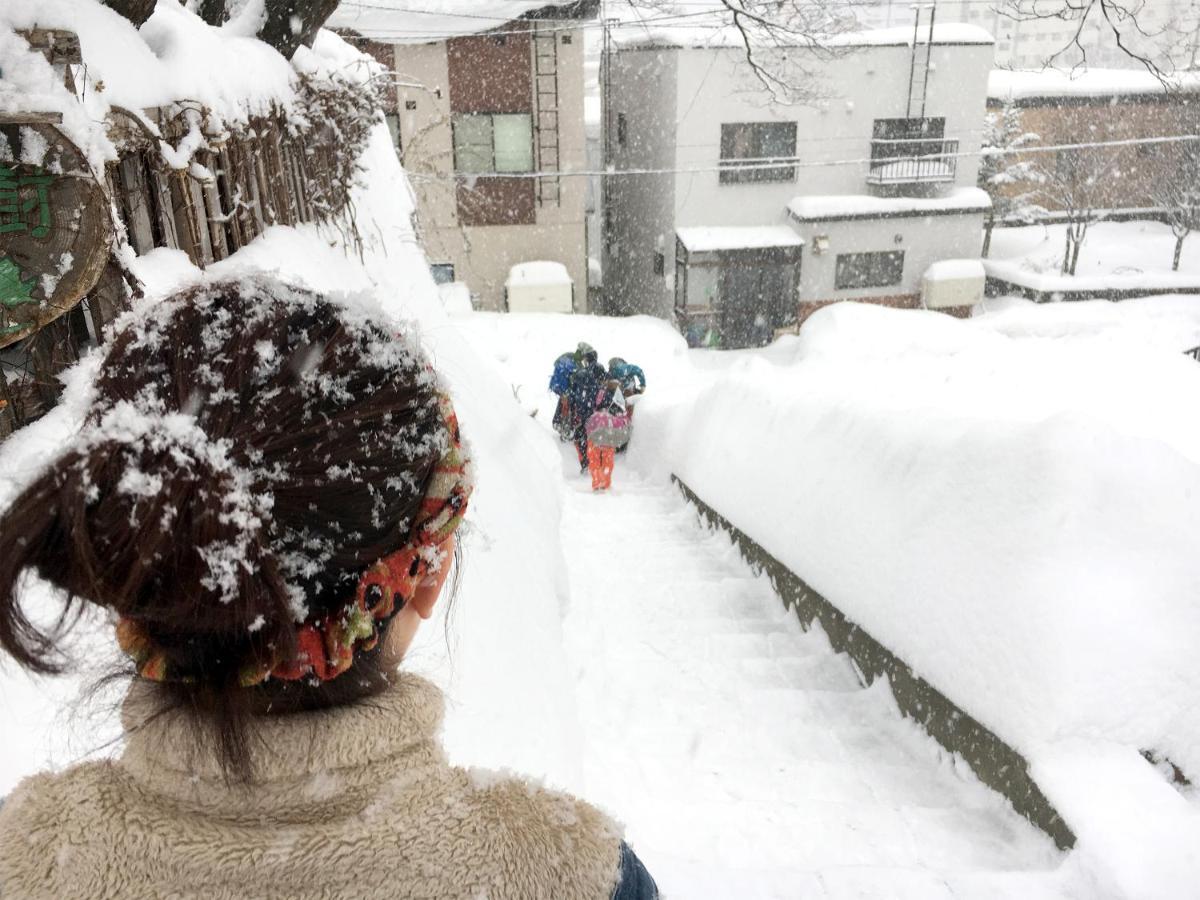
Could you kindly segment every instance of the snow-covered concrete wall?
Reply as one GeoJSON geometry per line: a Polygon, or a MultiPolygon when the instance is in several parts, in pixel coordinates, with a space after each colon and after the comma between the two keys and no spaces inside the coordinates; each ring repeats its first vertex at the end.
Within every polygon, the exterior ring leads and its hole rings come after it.
{"type": "MultiPolygon", "coordinates": [[[[604,271],[606,312],[644,312],[662,316],[671,314],[675,243],[674,199],[682,184],[671,174],[646,174],[608,178],[606,218],[612,243],[606,247],[604,271]],[[664,274],[654,274],[654,254],[658,251],[665,255],[664,274]]],[[[676,138],[676,95],[679,79],[677,53],[667,50],[638,50],[616,53],[611,63],[609,147],[614,168],[663,170],[673,167],[676,138]]]]}
{"type": "Polygon", "coordinates": [[[979,257],[983,213],[961,214],[793,223],[807,243],[801,267],[799,296],[802,304],[839,300],[873,298],[883,294],[919,296],[922,277],[931,264],[943,259],[979,257]],[[905,254],[901,283],[885,288],[837,289],[835,279],[838,254],[900,250],[905,254]],[[820,253],[812,252],[819,235],[828,236],[828,249],[820,253]]]}

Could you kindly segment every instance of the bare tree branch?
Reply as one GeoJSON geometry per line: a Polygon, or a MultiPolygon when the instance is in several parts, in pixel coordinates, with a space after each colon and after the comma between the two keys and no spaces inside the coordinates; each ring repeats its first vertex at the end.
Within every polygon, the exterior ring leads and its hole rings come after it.
{"type": "Polygon", "coordinates": [[[837,36],[858,27],[858,11],[871,4],[865,0],[716,0],[712,12],[696,14],[694,6],[676,6],[672,0],[625,0],[648,28],[651,23],[669,30],[674,23],[691,34],[708,27],[715,32],[729,27],[735,30],[749,70],[775,103],[786,105],[809,103],[825,97],[818,68],[808,64],[808,60],[827,59],[846,53],[849,49],[836,41],[837,36]],[[654,15],[641,19],[641,10],[652,11],[654,15]]]}
{"type": "Polygon", "coordinates": [[[1018,23],[1054,19],[1074,24],[1069,39],[1044,59],[1047,66],[1066,63],[1073,71],[1088,67],[1089,59],[1085,35],[1090,27],[1096,27],[1100,37],[1109,36],[1120,52],[1141,65],[1168,88],[1175,87],[1175,75],[1188,64],[1181,53],[1188,41],[1194,41],[1194,25],[1187,27],[1179,20],[1166,21],[1160,28],[1148,27],[1151,11],[1148,0],[997,0],[997,11],[1018,23]]]}

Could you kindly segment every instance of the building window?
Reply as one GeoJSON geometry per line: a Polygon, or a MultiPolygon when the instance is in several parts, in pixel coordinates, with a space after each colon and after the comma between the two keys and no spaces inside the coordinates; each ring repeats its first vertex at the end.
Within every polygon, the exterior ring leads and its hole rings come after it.
{"type": "Polygon", "coordinates": [[[835,288],[839,290],[884,287],[898,285],[902,282],[905,251],[885,251],[848,254],[838,254],[836,261],[835,288]]]}
{"type": "Polygon", "coordinates": [[[656,251],[654,255],[653,268],[653,274],[657,276],[661,276],[665,275],[665,254],[660,251],[656,251]]]}
{"type": "Polygon", "coordinates": [[[795,122],[722,123],[720,151],[721,159],[720,183],[724,184],[795,181],[796,171],[795,165],[769,166],[761,165],[764,160],[795,158],[797,126],[795,122]]]}
{"type": "Polygon", "coordinates": [[[385,118],[392,140],[394,148],[398,155],[402,155],[402,142],[400,120],[398,115],[394,114],[386,114],[385,118]]]}
{"type": "Polygon", "coordinates": [[[456,171],[468,173],[509,173],[533,171],[532,117],[528,114],[463,114],[453,118],[453,134],[456,171]]]}
{"type": "Polygon", "coordinates": [[[455,268],[453,264],[449,263],[436,263],[430,265],[430,269],[433,279],[436,284],[449,284],[455,282],[455,268]]]}
{"type": "Polygon", "coordinates": [[[628,134],[626,114],[622,113],[618,113],[617,118],[617,141],[619,146],[625,146],[627,142],[628,134]]]}

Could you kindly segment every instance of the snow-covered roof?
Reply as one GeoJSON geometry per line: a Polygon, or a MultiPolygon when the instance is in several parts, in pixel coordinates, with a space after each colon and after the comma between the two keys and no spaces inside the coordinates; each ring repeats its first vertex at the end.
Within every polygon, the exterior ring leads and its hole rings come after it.
{"type": "MultiPolygon", "coordinates": [[[[1089,68],[1077,71],[1050,69],[1039,71],[994,70],[990,73],[988,85],[989,100],[998,101],[1045,98],[1098,98],[1146,95],[1164,95],[1168,93],[1162,82],[1148,71],[1131,69],[1109,69],[1089,68]]],[[[1191,92],[1200,90],[1200,73],[1185,73],[1171,78],[1172,87],[1191,92]]]]}
{"type": "Polygon", "coordinates": [[[928,267],[923,277],[925,281],[934,282],[947,282],[965,280],[985,280],[986,272],[981,259],[949,259],[935,262],[928,267]]]}
{"type": "Polygon", "coordinates": [[[952,190],[947,196],[934,198],[880,197],[865,195],[821,195],[796,197],[787,207],[792,218],[801,221],[820,221],[842,219],[861,219],[983,212],[991,207],[990,199],[984,190],[972,187],[960,187],[952,190]]]}
{"type": "MultiPolygon", "coordinates": [[[[744,46],[744,35],[733,25],[731,16],[723,8],[709,18],[701,16],[676,25],[643,24],[633,21],[622,22],[614,31],[613,40],[616,45],[629,49],[657,47],[690,48],[723,48],[744,46]]],[[[912,46],[913,30],[911,26],[886,28],[866,28],[829,36],[820,42],[824,47],[912,46]]],[[[994,45],[994,37],[984,29],[971,25],[948,23],[934,26],[932,41],[935,45],[994,45]]],[[[924,29],[919,38],[923,44],[928,37],[928,29],[924,29]]],[[[807,42],[798,41],[797,46],[810,46],[807,42]]]]}
{"type": "MultiPolygon", "coordinates": [[[[575,0],[404,0],[387,4],[371,0],[342,0],[327,23],[327,27],[349,29],[368,37],[392,43],[424,43],[496,29],[529,13],[553,7],[578,7],[575,0]]],[[[564,17],[578,18],[577,11],[564,11],[564,17]]]]}
{"type": "Polygon", "coordinates": [[[706,252],[722,250],[759,249],[802,246],[804,241],[793,229],[785,225],[768,226],[706,226],[677,228],[676,233],[681,243],[691,252],[706,252]]]}
{"type": "Polygon", "coordinates": [[[570,286],[573,282],[564,264],[552,261],[531,261],[514,265],[511,269],[506,283],[508,287],[523,285],[550,285],[563,284],[570,286]]]}

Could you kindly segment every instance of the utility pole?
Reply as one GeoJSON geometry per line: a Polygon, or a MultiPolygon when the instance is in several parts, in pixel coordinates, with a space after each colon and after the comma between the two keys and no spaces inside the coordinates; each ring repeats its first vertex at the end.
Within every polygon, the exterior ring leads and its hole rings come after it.
{"type": "MultiPolygon", "coordinates": [[[[601,172],[607,172],[611,164],[611,105],[610,98],[611,76],[611,24],[607,14],[607,0],[601,0],[602,44],[600,67],[600,80],[602,132],[601,139],[602,157],[601,172]]],[[[601,175],[599,195],[600,199],[601,247],[601,270],[607,275],[611,243],[610,204],[610,179],[601,175]]],[[[602,312],[607,313],[611,310],[606,288],[602,296],[602,312]]],[[[607,288],[608,277],[603,279],[607,288]]]]}
{"type": "Polygon", "coordinates": [[[1195,70],[1197,63],[1197,55],[1200,48],[1200,4],[1196,0],[1192,0],[1191,4],[1191,11],[1196,21],[1196,26],[1192,34],[1191,41],[1189,70],[1195,70]]]}

